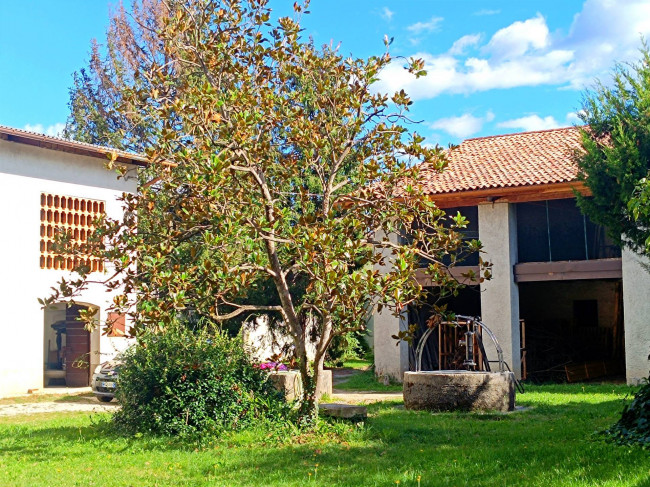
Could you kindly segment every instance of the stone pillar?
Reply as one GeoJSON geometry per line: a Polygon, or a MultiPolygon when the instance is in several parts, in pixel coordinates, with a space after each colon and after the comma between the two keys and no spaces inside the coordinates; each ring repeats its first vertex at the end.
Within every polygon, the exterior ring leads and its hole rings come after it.
{"type": "Polygon", "coordinates": [[[402,382],[404,372],[408,370],[408,344],[402,341],[398,343],[392,336],[397,334],[400,330],[407,330],[408,324],[406,313],[404,313],[398,317],[394,316],[389,310],[384,310],[380,313],[375,313],[374,318],[374,342],[375,374],[379,377],[388,377],[397,381],[402,382]]]}
{"type": "MultiPolygon", "coordinates": [[[[519,311],[519,296],[518,287],[514,280],[513,266],[517,263],[517,245],[516,208],[514,204],[497,202],[478,206],[479,238],[483,245],[485,253],[484,258],[493,264],[492,271],[492,279],[481,284],[481,312],[483,321],[495,334],[503,351],[504,359],[511,368],[517,378],[521,378],[519,311]]],[[[491,342],[486,336],[484,342],[489,360],[497,360],[496,351],[491,342]]],[[[493,371],[499,366],[491,363],[493,371]]]]}
{"type": "MultiPolygon", "coordinates": [[[[408,344],[404,342],[397,342],[392,336],[397,335],[400,330],[406,330],[408,326],[407,314],[403,313],[399,316],[395,316],[392,311],[385,309],[380,312],[375,312],[372,319],[373,323],[373,348],[375,364],[375,374],[379,377],[388,377],[401,383],[404,372],[408,370],[408,344]]],[[[384,265],[376,268],[381,272],[387,272],[392,264],[391,249],[384,250],[385,260],[384,265]]],[[[391,239],[397,240],[397,235],[391,235],[391,239]]],[[[378,240],[384,237],[377,235],[378,240]]]]}
{"type": "Polygon", "coordinates": [[[645,268],[641,263],[648,263],[648,259],[643,259],[638,255],[628,249],[622,249],[622,268],[624,315],[625,356],[626,368],[626,377],[628,384],[636,385],[640,383],[643,378],[648,378],[650,373],[650,269],[645,268]]]}

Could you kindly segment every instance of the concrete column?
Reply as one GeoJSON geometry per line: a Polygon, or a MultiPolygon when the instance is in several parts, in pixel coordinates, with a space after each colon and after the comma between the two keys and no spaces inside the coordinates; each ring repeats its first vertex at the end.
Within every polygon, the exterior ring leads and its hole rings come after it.
{"type": "MultiPolygon", "coordinates": [[[[404,372],[408,370],[408,344],[404,342],[397,342],[392,336],[397,335],[400,330],[408,330],[408,320],[406,312],[396,317],[391,310],[384,309],[380,312],[374,312],[372,328],[374,347],[375,372],[378,377],[389,377],[394,380],[402,382],[404,372]]],[[[386,249],[384,253],[385,259],[384,265],[375,268],[386,274],[392,265],[391,251],[386,249]]],[[[397,235],[391,235],[391,241],[393,237],[397,243],[397,235]]],[[[377,236],[378,240],[383,238],[382,234],[377,236]]]]}
{"type": "MultiPolygon", "coordinates": [[[[498,203],[478,205],[479,238],[483,245],[485,252],[484,258],[493,264],[492,271],[492,279],[481,284],[481,311],[483,323],[495,333],[503,352],[504,358],[518,379],[521,377],[519,310],[519,296],[518,287],[514,280],[513,266],[517,263],[517,247],[516,206],[511,203],[498,203]]],[[[497,360],[496,351],[489,339],[484,340],[487,355],[490,360],[497,360]]],[[[493,364],[493,369],[499,365],[493,364]]]]}
{"type": "Polygon", "coordinates": [[[622,249],[622,271],[623,289],[626,377],[628,384],[638,385],[643,378],[648,378],[650,373],[650,269],[645,268],[642,263],[648,264],[648,259],[644,259],[628,249],[622,249]]]}

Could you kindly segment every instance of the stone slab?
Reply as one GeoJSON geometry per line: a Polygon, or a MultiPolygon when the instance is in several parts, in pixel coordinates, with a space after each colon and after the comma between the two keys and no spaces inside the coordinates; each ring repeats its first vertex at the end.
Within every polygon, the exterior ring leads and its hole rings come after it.
{"type": "Polygon", "coordinates": [[[341,403],[327,403],[319,405],[319,410],[322,415],[344,419],[359,420],[367,419],[367,409],[365,406],[353,405],[341,403]]]}
{"type": "Polygon", "coordinates": [[[446,411],[512,411],[515,406],[515,385],[514,374],[510,372],[481,372],[453,370],[449,371],[437,371],[405,372],[403,392],[406,409],[421,410],[446,411]]]}

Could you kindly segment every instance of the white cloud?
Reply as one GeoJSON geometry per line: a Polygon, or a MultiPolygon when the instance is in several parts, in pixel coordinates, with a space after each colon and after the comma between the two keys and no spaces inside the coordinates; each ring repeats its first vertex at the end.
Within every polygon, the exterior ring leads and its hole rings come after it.
{"type": "Polygon", "coordinates": [[[572,88],[580,89],[593,84],[594,76],[607,77],[614,62],[625,62],[639,59],[640,36],[650,37],[650,3],[646,0],[628,0],[621,2],[610,0],[586,0],[581,11],[575,16],[567,37],[558,41],[559,46],[565,45],[576,51],[576,60],[574,68],[574,75],[569,81],[572,88]]]}
{"type": "Polygon", "coordinates": [[[530,115],[498,123],[496,127],[516,129],[526,131],[533,131],[557,128],[561,126],[553,116],[547,116],[543,118],[537,115],[530,115]]]}
{"type": "Polygon", "coordinates": [[[389,7],[384,6],[382,9],[380,14],[382,18],[383,18],[388,21],[391,21],[392,18],[394,14],[395,13],[388,8],[389,7]]]}
{"type": "Polygon", "coordinates": [[[482,91],[527,86],[551,85],[563,88],[580,89],[591,85],[596,77],[607,79],[614,61],[624,62],[639,59],[640,34],[650,38],[650,0],[628,0],[621,2],[610,0],[585,0],[581,12],[577,13],[567,34],[551,33],[543,16],[539,14],[529,19],[517,21],[499,30],[481,46],[480,38],[472,47],[481,47],[479,55],[463,56],[465,49],[475,40],[465,35],[458,39],[447,53],[420,52],[412,55],[424,59],[428,76],[418,79],[403,70],[402,63],[397,61],[383,70],[377,90],[387,92],[405,89],[414,100],[433,98],[441,94],[468,94],[482,91]]]}
{"type": "Polygon", "coordinates": [[[52,125],[46,126],[39,124],[26,124],[23,128],[24,130],[43,134],[48,136],[57,137],[62,137],[62,134],[65,127],[65,123],[56,123],[52,125]]]}
{"type": "Polygon", "coordinates": [[[465,94],[496,89],[504,89],[522,86],[532,86],[558,83],[558,79],[567,79],[566,66],[572,59],[572,53],[568,51],[553,51],[546,54],[534,57],[526,57],[516,60],[510,60],[494,64],[487,59],[472,57],[462,61],[447,54],[436,56],[420,52],[412,56],[424,60],[428,76],[417,79],[403,68],[402,64],[392,63],[382,72],[380,81],[376,87],[378,91],[391,93],[404,88],[414,100],[433,98],[443,93],[452,94],[465,94]]]}
{"type": "Polygon", "coordinates": [[[578,112],[568,112],[564,119],[564,123],[560,123],[552,116],[541,117],[535,114],[513,119],[498,123],[496,127],[504,128],[519,129],[525,131],[532,131],[550,129],[566,126],[579,125],[583,124],[579,116],[580,115],[580,111],[578,112]]]}
{"type": "Polygon", "coordinates": [[[544,18],[539,14],[535,17],[522,22],[517,21],[506,27],[501,29],[494,34],[485,48],[485,51],[498,59],[511,59],[521,57],[530,51],[542,49],[548,46],[550,41],[549,36],[549,31],[544,18]]]}
{"type": "Polygon", "coordinates": [[[494,118],[494,114],[489,110],[484,117],[477,117],[468,113],[455,117],[448,117],[437,120],[430,124],[430,128],[442,130],[454,137],[461,138],[465,138],[471,135],[475,134],[481,130],[485,122],[491,122],[494,118]]]}
{"type": "Polygon", "coordinates": [[[429,21],[425,22],[418,22],[407,27],[408,31],[416,34],[420,34],[426,32],[430,32],[438,29],[440,24],[443,20],[443,18],[433,16],[429,21]]]}
{"type": "Polygon", "coordinates": [[[481,9],[481,10],[474,12],[473,16],[474,15],[479,16],[487,16],[499,14],[502,10],[497,10],[481,9]]]}
{"type": "Polygon", "coordinates": [[[481,38],[481,34],[473,34],[469,35],[465,35],[454,42],[448,53],[452,55],[461,55],[465,53],[466,49],[470,47],[475,46],[480,42],[481,38]]]}
{"type": "Polygon", "coordinates": [[[566,120],[567,125],[581,125],[584,123],[580,117],[582,110],[581,110],[577,112],[571,112],[567,113],[565,120],[566,120]]]}

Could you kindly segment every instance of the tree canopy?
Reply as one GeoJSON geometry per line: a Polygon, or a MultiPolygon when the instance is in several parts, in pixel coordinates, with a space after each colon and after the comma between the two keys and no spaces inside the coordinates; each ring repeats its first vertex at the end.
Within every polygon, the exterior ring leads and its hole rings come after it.
{"type": "Polygon", "coordinates": [[[611,238],[620,245],[624,245],[641,254],[650,255],[650,185],[647,178],[650,167],[650,52],[644,42],[640,61],[631,65],[616,65],[614,73],[613,82],[610,86],[599,82],[594,89],[585,94],[581,119],[587,125],[583,130],[583,151],[576,156],[580,171],[580,177],[591,191],[592,197],[579,197],[579,203],[582,209],[593,221],[606,227],[611,238]]]}
{"type": "MultiPolygon", "coordinates": [[[[126,108],[132,120],[146,121],[147,133],[141,148],[151,161],[146,173],[150,179],[136,195],[124,194],[125,217],[100,221],[90,246],[111,264],[109,272],[101,277],[79,267],[80,280],[62,283],[50,300],[73,296],[94,280],[118,291],[113,308],[133,316],[137,329],[164,329],[177,314],[190,310],[219,323],[247,313],[278,312],[294,341],[305,390],[307,410],[314,414],[320,365],[334,337],[365,328],[369,314],[380,308],[399,314],[405,306],[419,303],[426,293],[414,276],[423,258],[429,263],[424,270],[444,295],[460,286],[448,271],[461,253],[480,250],[480,242],[463,240],[462,230],[468,222],[460,215],[448,217],[424,193],[417,178],[420,167],[442,171],[447,163],[443,149],[425,145],[422,137],[412,130],[409,114],[410,98],[402,91],[389,96],[372,89],[381,71],[392,59],[389,52],[363,60],[344,56],[332,45],[318,47],[303,38],[298,18],[306,12],[306,5],[295,4],[296,18],[285,17],[272,22],[267,0],[196,0],[165,3],[165,14],[157,18],[155,50],[138,50],[143,59],[131,65],[131,73],[121,81],[118,113],[126,108]],[[269,282],[277,304],[261,304],[245,300],[252,290],[269,282]],[[309,363],[304,343],[311,323],[316,324],[317,343],[314,363],[309,363]]],[[[412,59],[404,67],[416,76],[424,75],[422,61],[412,59]]],[[[484,277],[489,276],[488,264],[481,261],[484,277]]]]}

